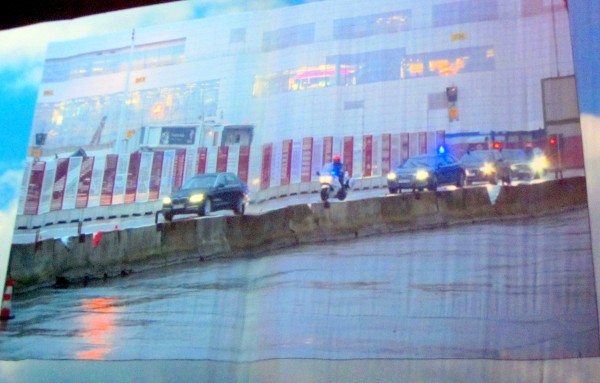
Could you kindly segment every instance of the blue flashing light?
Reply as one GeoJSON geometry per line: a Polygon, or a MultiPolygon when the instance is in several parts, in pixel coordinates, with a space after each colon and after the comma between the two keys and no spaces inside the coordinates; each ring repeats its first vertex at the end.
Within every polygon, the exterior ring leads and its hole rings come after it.
{"type": "Polygon", "coordinates": [[[444,145],[440,145],[437,150],[438,154],[444,154],[446,153],[446,149],[444,145]]]}

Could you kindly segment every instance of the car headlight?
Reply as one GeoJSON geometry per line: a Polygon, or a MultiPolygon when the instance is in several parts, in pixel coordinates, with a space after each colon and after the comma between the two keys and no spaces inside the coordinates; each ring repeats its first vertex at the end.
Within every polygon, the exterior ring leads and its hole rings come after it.
{"type": "Polygon", "coordinates": [[[490,175],[497,171],[496,170],[494,165],[488,162],[485,162],[483,166],[480,169],[481,172],[485,175],[490,175]]]}
{"type": "Polygon", "coordinates": [[[320,183],[325,184],[331,184],[333,180],[333,177],[330,175],[323,175],[319,177],[319,179],[320,183]]]}
{"type": "Polygon", "coordinates": [[[163,205],[170,205],[172,204],[172,200],[169,196],[165,196],[167,197],[164,197],[162,201],[163,205]]]}
{"type": "Polygon", "coordinates": [[[547,159],[545,156],[539,156],[534,158],[530,164],[532,171],[536,172],[540,172],[547,168],[548,164],[547,159]]]}
{"type": "Polygon", "coordinates": [[[429,172],[425,170],[418,170],[415,174],[415,176],[416,180],[421,181],[423,181],[429,178],[429,172]]]}
{"type": "Polygon", "coordinates": [[[512,171],[516,171],[517,170],[517,166],[515,165],[511,165],[510,168],[512,171]]]}
{"type": "Polygon", "coordinates": [[[193,204],[201,203],[204,200],[205,196],[203,193],[197,193],[199,194],[194,194],[189,197],[189,202],[193,204]]]}
{"type": "Polygon", "coordinates": [[[387,179],[391,181],[395,181],[397,179],[397,175],[393,172],[391,172],[387,174],[387,179]]]}

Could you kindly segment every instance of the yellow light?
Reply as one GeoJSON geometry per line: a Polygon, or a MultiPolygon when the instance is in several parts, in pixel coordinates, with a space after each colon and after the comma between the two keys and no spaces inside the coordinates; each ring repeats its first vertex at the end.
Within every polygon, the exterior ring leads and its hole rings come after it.
{"type": "Polygon", "coordinates": [[[154,105],[151,112],[154,117],[162,117],[164,114],[164,104],[160,102],[154,105]]]}
{"type": "Polygon", "coordinates": [[[394,172],[391,172],[387,174],[387,179],[390,180],[396,180],[397,176],[394,172]]]}
{"type": "Polygon", "coordinates": [[[480,169],[481,172],[486,175],[490,175],[497,171],[493,164],[489,163],[490,162],[485,162],[483,166],[480,169]]]}
{"type": "Polygon", "coordinates": [[[162,201],[163,203],[163,205],[168,205],[172,204],[172,200],[171,198],[167,196],[168,197],[164,197],[162,201]]]}
{"type": "Polygon", "coordinates": [[[190,200],[190,203],[199,203],[203,201],[205,197],[205,195],[201,193],[190,196],[189,202],[190,200]]]}
{"type": "Polygon", "coordinates": [[[319,177],[319,182],[323,184],[331,184],[333,180],[333,177],[330,175],[323,175],[319,177]]]}
{"type": "Polygon", "coordinates": [[[425,180],[429,177],[429,173],[425,170],[418,170],[415,175],[415,178],[420,181],[424,181],[425,180]]]}
{"type": "Polygon", "coordinates": [[[539,156],[534,158],[530,165],[531,169],[535,172],[540,172],[547,168],[548,163],[547,162],[547,158],[544,156],[539,156]]]}

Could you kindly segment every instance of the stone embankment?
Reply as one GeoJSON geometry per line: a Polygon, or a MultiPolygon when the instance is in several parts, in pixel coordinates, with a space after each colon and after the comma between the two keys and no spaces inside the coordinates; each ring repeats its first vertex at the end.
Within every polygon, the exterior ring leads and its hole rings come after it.
{"type": "Polygon", "coordinates": [[[38,243],[13,245],[11,251],[10,273],[15,282],[16,289],[23,291],[50,286],[58,280],[71,284],[80,285],[99,278],[108,278],[132,270],[136,272],[185,262],[244,256],[252,256],[271,250],[304,244],[332,241],[351,238],[507,218],[539,215],[588,206],[585,177],[576,177],[534,184],[500,187],[496,198],[491,198],[487,188],[482,187],[433,192],[407,193],[331,204],[329,208],[320,203],[310,205],[294,205],[254,216],[219,216],[189,220],[178,220],[146,227],[105,232],[95,245],[91,235],[70,238],[65,244],[64,239],[49,239],[38,243]]]}

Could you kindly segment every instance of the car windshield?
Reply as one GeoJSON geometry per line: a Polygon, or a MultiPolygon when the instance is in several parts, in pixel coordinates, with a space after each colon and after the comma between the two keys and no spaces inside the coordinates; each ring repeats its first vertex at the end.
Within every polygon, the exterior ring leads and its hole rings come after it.
{"type": "Polygon", "coordinates": [[[473,151],[465,154],[461,159],[462,162],[467,164],[474,163],[478,164],[484,162],[493,160],[493,154],[488,151],[473,151]]]}
{"type": "Polygon", "coordinates": [[[399,168],[407,169],[420,168],[432,168],[435,164],[435,157],[431,156],[425,156],[421,157],[416,157],[408,159],[405,163],[399,166],[399,168]]]}
{"type": "Polygon", "coordinates": [[[529,160],[524,151],[520,150],[515,150],[507,149],[509,150],[504,150],[500,152],[500,157],[506,160],[514,162],[525,161],[529,160]]]}
{"type": "Polygon", "coordinates": [[[204,175],[206,176],[194,177],[190,179],[183,185],[182,189],[198,189],[209,188],[214,186],[217,176],[215,175],[204,175]]]}

